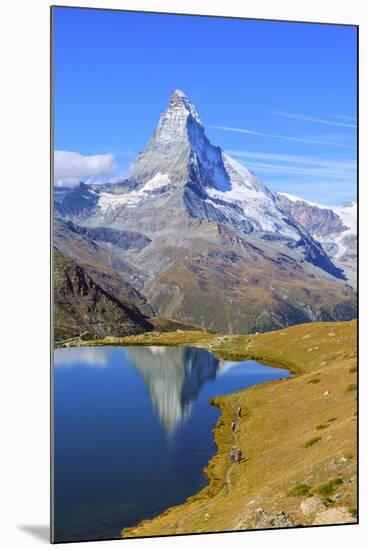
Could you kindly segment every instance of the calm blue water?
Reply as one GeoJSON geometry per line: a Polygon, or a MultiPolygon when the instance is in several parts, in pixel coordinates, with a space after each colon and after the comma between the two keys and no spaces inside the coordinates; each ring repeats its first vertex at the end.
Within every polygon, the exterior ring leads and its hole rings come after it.
{"type": "Polygon", "coordinates": [[[203,469],[216,450],[212,432],[220,413],[218,408],[209,406],[209,399],[214,396],[227,394],[258,383],[289,376],[287,371],[264,366],[253,361],[234,363],[219,361],[208,351],[192,348],[135,347],[127,348],[111,347],[91,348],[86,347],[55,350],[54,398],[55,409],[55,541],[88,540],[118,537],[122,528],[135,525],[142,519],[153,517],[170,506],[180,503],[207,484],[203,469]]]}

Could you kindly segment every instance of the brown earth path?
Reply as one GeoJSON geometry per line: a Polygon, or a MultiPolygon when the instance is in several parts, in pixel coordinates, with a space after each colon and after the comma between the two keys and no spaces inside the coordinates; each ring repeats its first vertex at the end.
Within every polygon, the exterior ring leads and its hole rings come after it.
{"type": "MultiPolygon", "coordinates": [[[[194,511],[188,514],[178,522],[175,533],[178,534],[183,531],[182,530],[185,522],[192,516],[197,513],[207,509],[216,501],[222,496],[220,492],[218,495],[213,498],[211,502],[208,502],[201,505],[194,511]]],[[[231,474],[233,469],[236,465],[236,462],[232,462],[229,466],[227,470],[225,478],[227,491],[230,494],[232,490],[231,474]]],[[[232,438],[234,443],[234,447],[239,448],[237,434],[236,432],[239,427],[241,420],[242,416],[238,417],[236,411],[234,407],[232,407],[235,414],[237,418],[236,426],[234,431],[232,431],[232,438]]]]}

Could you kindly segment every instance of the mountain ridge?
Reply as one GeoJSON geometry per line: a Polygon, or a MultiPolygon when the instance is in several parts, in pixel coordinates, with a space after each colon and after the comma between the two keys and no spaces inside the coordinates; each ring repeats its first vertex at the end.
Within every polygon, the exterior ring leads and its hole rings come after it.
{"type": "Polygon", "coordinates": [[[344,203],[337,206],[328,206],[317,203],[292,195],[285,193],[277,193],[277,196],[282,205],[314,238],[320,242],[322,247],[338,267],[342,269],[346,275],[350,284],[355,287],[356,283],[357,259],[357,203],[353,201],[344,203]]]}
{"type": "Polygon", "coordinates": [[[182,91],[175,90],[170,98],[168,109],[161,115],[155,131],[147,146],[137,157],[126,180],[97,186],[82,185],[70,191],[60,190],[55,194],[55,211],[63,218],[71,222],[85,234],[92,234],[113,263],[127,263],[142,274],[140,291],[160,316],[222,332],[269,330],[297,322],[312,320],[350,319],[356,315],[355,295],[346,283],[343,269],[334,263],[319,242],[288,210],[277,195],[271,191],[250,171],[209,142],[196,109],[182,91]],[[146,245],[139,249],[118,247],[119,232],[138,232],[146,245]]]}
{"type": "Polygon", "coordinates": [[[135,308],[118,300],[95,283],[85,270],[73,260],[67,257],[55,247],[53,256],[54,274],[54,329],[56,341],[66,337],[93,338],[109,335],[113,332],[123,335],[132,334],[137,334],[151,330],[153,327],[145,317],[135,308]]]}

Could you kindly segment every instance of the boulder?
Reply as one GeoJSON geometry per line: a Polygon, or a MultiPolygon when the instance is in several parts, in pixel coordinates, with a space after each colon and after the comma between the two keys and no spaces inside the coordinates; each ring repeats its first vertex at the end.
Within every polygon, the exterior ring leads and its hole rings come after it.
{"type": "Polygon", "coordinates": [[[313,523],[315,525],[328,525],[352,523],[356,523],[356,518],[349,513],[346,507],[340,507],[338,508],[332,508],[318,513],[313,523]]]}
{"type": "Polygon", "coordinates": [[[278,512],[275,514],[270,514],[266,512],[262,509],[257,509],[257,515],[255,523],[255,528],[258,529],[279,528],[286,527],[290,527],[294,526],[294,523],[289,515],[282,511],[278,512]]]}
{"type": "Polygon", "coordinates": [[[304,515],[311,515],[317,513],[323,512],[326,508],[326,507],[320,499],[316,497],[311,497],[304,500],[302,501],[300,505],[302,511],[304,515]]]}

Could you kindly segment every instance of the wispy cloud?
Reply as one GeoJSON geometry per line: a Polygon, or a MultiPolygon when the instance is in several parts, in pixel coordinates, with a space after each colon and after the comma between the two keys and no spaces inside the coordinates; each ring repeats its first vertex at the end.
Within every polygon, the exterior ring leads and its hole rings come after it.
{"type": "Polygon", "coordinates": [[[356,117],[353,117],[344,115],[340,115],[332,114],[334,115],[329,114],[328,116],[331,116],[333,118],[337,118],[339,119],[348,121],[356,123],[356,117]]]}
{"type": "Polygon", "coordinates": [[[347,149],[355,150],[355,147],[343,144],[333,142],[310,139],[301,138],[292,136],[279,135],[275,134],[271,134],[255,131],[249,129],[224,126],[212,125],[207,125],[208,128],[211,128],[225,131],[242,133],[247,134],[258,136],[285,140],[304,143],[323,145],[330,146],[347,149]]]}
{"type": "Polygon", "coordinates": [[[334,168],[333,164],[326,167],[311,167],[301,166],[281,165],[273,163],[265,163],[248,161],[246,166],[252,170],[252,171],[273,174],[290,174],[306,176],[307,175],[327,178],[337,180],[346,180],[351,181],[355,174],[351,172],[343,172],[338,166],[334,168]]]}
{"type": "Polygon", "coordinates": [[[106,154],[85,156],[77,152],[56,150],[54,153],[54,181],[56,186],[68,186],[72,187],[78,184],[81,179],[86,180],[90,182],[103,176],[107,176],[113,172],[116,166],[114,155],[110,154],[106,154]]]}
{"type": "Polygon", "coordinates": [[[351,186],[348,182],[337,186],[335,180],[316,179],[304,178],[296,181],[294,177],[289,179],[284,177],[273,180],[269,187],[275,192],[282,192],[301,197],[305,199],[327,205],[337,205],[347,201],[356,201],[356,192],[355,187],[351,186]]]}
{"type": "Polygon", "coordinates": [[[332,165],[340,169],[349,169],[355,173],[356,168],[356,161],[349,159],[338,159],[338,160],[326,158],[313,157],[305,155],[297,155],[263,152],[259,152],[244,150],[227,150],[227,154],[236,157],[265,160],[269,161],[284,162],[312,165],[326,166],[330,166],[332,165]]]}
{"type": "Polygon", "coordinates": [[[314,123],[323,124],[342,127],[352,128],[356,129],[356,123],[352,119],[341,116],[336,116],[342,120],[349,120],[349,122],[341,122],[323,118],[311,116],[303,114],[297,113],[291,113],[283,111],[274,111],[274,114],[288,118],[293,119],[314,123]]]}
{"type": "Polygon", "coordinates": [[[259,151],[235,150],[226,150],[227,153],[246,165],[246,167],[262,177],[267,185],[275,191],[281,191],[302,196],[311,200],[318,200],[329,204],[343,200],[351,200],[355,198],[356,184],[356,162],[351,159],[339,159],[301,155],[297,155],[259,151]]]}
{"type": "Polygon", "coordinates": [[[240,160],[244,160],[248,168],[255,171],[272,174],[289,174],[314,176],[353,181],[356,177],[356,161],[348,159],[337,159],[319,158],[302,155],[296,155],[238,150],[227,150],[228,154],[240,160]]]}

